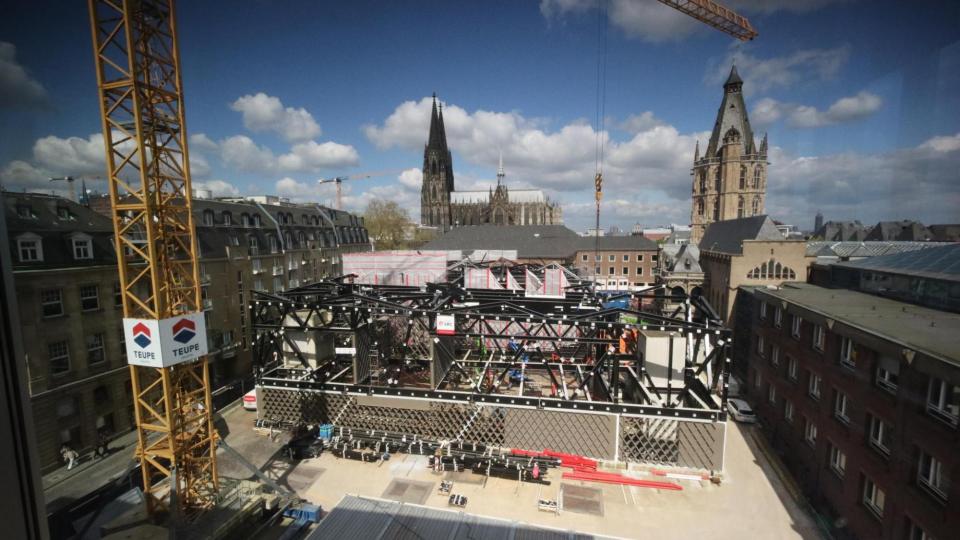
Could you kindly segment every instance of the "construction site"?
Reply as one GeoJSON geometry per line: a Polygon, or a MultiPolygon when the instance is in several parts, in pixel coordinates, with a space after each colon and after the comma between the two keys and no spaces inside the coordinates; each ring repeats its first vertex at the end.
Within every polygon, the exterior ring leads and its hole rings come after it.
{"type": "MultiPolygon", "coordinates": [[[[745,507],[770,509],[752,525],[751,537],[775,537],[792,527],[799,536],[816,536],[814,526],[794,500],[780,495],[790,488],[761,455],[764,451],[748,429],[727,421],[732,333],[704,297],[667,292],[672,312],[652,308],[663,289],[608,294],[562,265],[521,263],[508,252],[394,251],[343,254],[341,272],[274,292],[252,291],[243,309],[253,333],[255,391],[227,407],[216,408],[211,392],[180,61],[176,19],[174,0],[88,0],[96,70],[119,279],[136,428],[99,472],[51,483],[46,489],[76,503],[49,510],[54,538],[369,538],[638,537],[646,535],[740,537],[746,529],[737,520],[745,507]]],[[[746,19],[713,1],[660,1],[742,41],[757,35],[746,19]]],[[[597,225],[600,221],[603,177],[595,176],[597,225]]]]}

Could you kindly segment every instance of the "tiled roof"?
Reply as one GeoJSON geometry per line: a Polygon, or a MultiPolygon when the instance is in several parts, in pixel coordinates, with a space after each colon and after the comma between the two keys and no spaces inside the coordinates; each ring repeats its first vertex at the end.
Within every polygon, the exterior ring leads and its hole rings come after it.
{"type": "Polygon", "coordinates": [[[758,216],[714,222],[708,226],[699,244],[700,251],[712,251],[733,254],[742,254],[742,244],[744,240],[784,240],[783,236],[776,228],[772,220],[767,215],[758,215],[758,216]]]}

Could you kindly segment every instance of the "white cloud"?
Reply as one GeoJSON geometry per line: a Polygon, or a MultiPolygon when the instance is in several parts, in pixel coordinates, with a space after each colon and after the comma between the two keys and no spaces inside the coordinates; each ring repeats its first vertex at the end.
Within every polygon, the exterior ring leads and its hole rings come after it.
{"type": "Polygon", "coordinates": [[[422,185],[422,170],[418,168],[411,168],[403,171],[398,177],[399,183],[405,187],[412,190],[420,190],[422,185]]]}
{"type": "Polygon", "coordinates": [[[209,180],[201,182],[193,182],[192,185],[194,189],[198,189],[209,190],[213,197],[239,196],[240,190],[229,182],[222,180],[209,180]]]}
{"type": "Polygon", "coordinates": [[[195,151],[197,150],[203,152],[215,152],[218,148],[217,143],[204,133],[189,135],[189,141],[190,149],[195,151]]]}
{"type": "Polygon", "coordinates": [[[638,115],[632,114],[620,124],[620,129],[634,134],[650,130],[657,127],[666,125],[666,122],[658,118],[650,111],[646,111],[638,115]]]}
{"type": "MultiPolygon", "coordinates": [[[[619,0],[611,0],[608,5],[608,17],[611,24],[629,37],[651,42],[679,41],[693,34],[710,31],[706,25],[683,13],[655,1],[619,0]]],[[[728,0],[723,4],[744,15],[773,13],[779,11],[785,11],[798,13],[811,11],[833,3],[849,0],[728,0]]],[[[540,12],[549,21],[562,20],[564,16],[583,14],[596,8],[599,4],[598,0],[540,0],[540,12]]]]}
{"type": "Polygon", "coordinates": [[[211,170],[209,164],[204,156],[195,152],[190,154],[190,172],[192,178],[203,178],[210,174],[211,170]]]}
{"type": "Polygon", "coordinates": [[[862,91],[855,95],[838,99],[827,110],[822,111],[813,106],[781,102],[771,98],[760,99],[751,113],[753,121],[756,125],[769,125],[785,117],[790,126],[800,128],[815,128],[856,121],[867,117],[879,110],[883,103],[881,97],[866,91],[862,91]]]}
{"type": "Polygon", "coordinates": [[[263,146],[259,146],[249,137],[242,135],[235,135],[221,141],[219,145],[221,159],[226,166],[244,172],[266,172],[273,171],[276,167],[276,160],[271,150],[263,146]]]}
{"type": "Polygon", "coordinates": [[[916,219],[926,223],[953,223],[960,219],[957,209],[960,205],[960,133],[952,135],[934,137],[914,147],[869,154],[851,152],[821,156],[799,156],[775,147],[771,149],[768,183],[767,210],[773,217],[810,228],[815,210],[822,209],[827,219],[859,219],[865,223],[874,223],[883,219],[916,219]]]}
{"type": "Polygon", "coordinates": [[[29,75],[23,66],[18,63],[16,57],[16,47],[11,43],[0,41],[0,108],[7,107],[43,106],[47,104],[49,98],[46,90],[40,83],[29,75]]]}
{"type": "Polygon", "coordinates": [[[54,136],[42,137],[35,142],[33,148],[33,159],[41,167],[66,175],[74,176],[87,175],[105,176],[105,152],[103,135],[99,133],[90,134],[87,138],[75,137],[62,138],[54,136]]]}
{"type": "Polygon", "coordinates": [[[809,49],[799,50],[788,55],[768,58],[760,58],[738,48],[731,47],[725,58],[710,63],[704,78],[705,83],[709,85],[721,85],[729,74],[731,65],[735,64],[744,82],[743,88],[745,93],[763,92],[777,87],[789,87],[803,81],[814,80],[828,80],[834,78],[850,56],[850,46],[841,46],[830,49],[809,49]]]}
{"type": "Polygon", "coordinates": [[[294,145],[289,153],[282,155],[278,158],[278,164],[281,170],[303,172],[316,172],[323,169],[340,168],[359,165],[359,156],[357,152],[352,146],[331,142],[318,143],[314,140],[294,145]]]}
{"type": "Polygon", "coordinates": [[[246,95],[239,98],[231,105],[231,109],[242,113],[244,126],[254,132],[272,131],[279,134],[291,142],[308,140],[320,135],[321,129],[310,113],[303,108],[284,107],[279,98],[261,92],[254,95],[246,95]]]}

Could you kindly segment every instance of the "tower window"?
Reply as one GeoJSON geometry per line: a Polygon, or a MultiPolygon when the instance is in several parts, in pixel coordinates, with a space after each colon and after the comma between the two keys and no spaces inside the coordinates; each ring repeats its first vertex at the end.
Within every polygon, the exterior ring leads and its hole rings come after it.
{"type": "Polygon", "coordinates": [[[721,166],[718,166],[715,173],[715,191],[720,192],[722,187],[721,172],[721,166]]]}
{"type": "Polygon", "coordinates": [[[739,189],[744,190],[746,187],[746,174],[747,169],[746,166],[741,165],[740,170],[739,185],[739,189]]]}
{"type": "Polygon", "coordinates": [[[713,214],[713,220],[715,221],[719,221],[720,212],[719,203],[719,197],[714,201],[713,214]]]}
{"type": "Polygon", "coordinates": [[[703,215],[704,213],[704,202],[702,199],[698,201],[697,206],[698,210],[697,211],[698,215],[703,215]]]}
{"type": "Polygon", "coordinates": [[[753,183],[753,189],[759,189],[760,185],[761,177],[761,169],[758,165],[754,168],[753,183]]]}
{"type": "Polygon", "coordinates": [[[760,209],[760,198],[758,197],[754,197],[752,204],[752,208],[751,215],[758,215],[760,212],[759,207],[760,209]]]}
{"type": "MultiPolygon", "coordinates": [[[[744,198],[742,196],[738,198],[737,215],[738,219],[744,217],[744,208],[745,204],[744,202],[744,198]]],[[[741,176],[741,183],[743,179],[741,176]]]]}

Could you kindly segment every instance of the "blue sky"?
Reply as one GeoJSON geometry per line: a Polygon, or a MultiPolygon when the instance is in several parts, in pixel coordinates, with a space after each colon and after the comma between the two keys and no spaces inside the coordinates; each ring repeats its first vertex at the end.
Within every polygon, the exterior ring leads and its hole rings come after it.
{"type": "MultiPolygon", "coordinates": [[[[419,175],[431,93],[437,91],[447,108],[447,127],[459,189],[481,188],[493,181],[499,151],[503,151],[508,185],[541,188],[563,205],[566,224],[581,231],[592,222],[598,14],[593,0],[544,0],[540,2],[180,2],[178,20],[194,179],[221,194],[276,193],[299,200],[330,201],[332,189],[314,185],[317,177],[387,170],[389,174],[350,183],[346,205],[360,211],[373,197],[398,200],[419,217],[419,175]]],[[[960,6],[955,2],[883,2],[815,0],[736,0],[727,3],[749,17],[761,36],[745,45],[651,0],[609,0],[606,111],[607,134],[603,225],[687,223],[690,214],[689,191],[693,143],[711,129],[728,66],[735,61],[743,77],[755,132],[769,131],[771,147],[767,211],[777,219],[809,227],[818,208],[830,219],[919,219],[930,224],[960,221],[960,6]]],[[[84,2],[10,5],[0,25],[0,178],[6,189],[47,189],[49,175],[102,175],[102,149],[88,21],[84,2]]]]}

